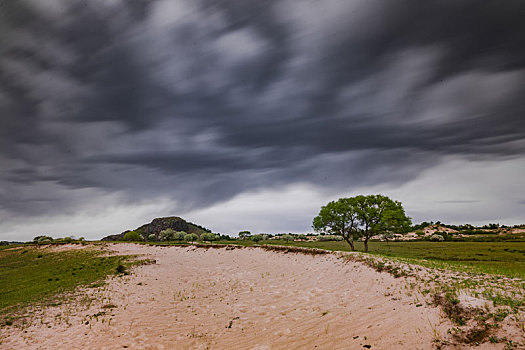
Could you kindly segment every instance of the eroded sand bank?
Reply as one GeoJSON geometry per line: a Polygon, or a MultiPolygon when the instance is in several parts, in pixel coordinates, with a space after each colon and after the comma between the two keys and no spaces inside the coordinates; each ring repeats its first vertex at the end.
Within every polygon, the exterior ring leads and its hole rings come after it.
{"type": "Polygon", "coordinates": [[[271,252],[256,248],[232,249],[207,249],[188,247],[157,247],[129,244],[110,245],[117,254],[142,254],[156,260],[156,264],[137,267],[131,275],[111,279],[102,290],[87,289],[84,293],[97,297],[97,301],[91,304],[61,306],[47,309],[43,319],[22,330],[11,328],[1,333],[2,341],[0,348],[11,349],[285,349],[363,349],[368,344],[373,349],[431,349],[433,340],[438,333],[444,334],[451,324],[440,315],[440,310],[419,302],[417,293],[410,290],[410,282],[402,278],[396,279],[385,273],[379,273],[359,263],[345,262],[332,255],[316,256],[271,252]]]}

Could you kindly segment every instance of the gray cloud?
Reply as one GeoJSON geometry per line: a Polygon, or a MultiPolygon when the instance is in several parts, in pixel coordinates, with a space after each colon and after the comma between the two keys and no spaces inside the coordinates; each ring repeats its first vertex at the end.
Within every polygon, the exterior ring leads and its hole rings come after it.
{"type": "Polygon", "coordinates": [[[480,201],[476,200],[447,200],[445,201],[438,201],[441,203],[460,204],[468,204],[477,203],[480,201]]]}
{"type": "Polygon", "coordinates": [[[401,184],[411,180],[449,155],[475,160],[522,159],[525,148],[525,108],[521,100],[525,92],[525,5],[520,1],[507,1],[504,6],[494,0],[480,4],[470,0],[414,2],[358,1],[327,1],[315,3],[300,0],[236,1],[83,1],[32,1],[5,2],[0,12],[0,130],[0,216],[7,217],[81,211],[86,200],[78,198],[77,189],[147,200],[167,196],[179,202],[181,211],[211,205],[246,191],[303,182],[337,191],[387,183],[401,184]]]}

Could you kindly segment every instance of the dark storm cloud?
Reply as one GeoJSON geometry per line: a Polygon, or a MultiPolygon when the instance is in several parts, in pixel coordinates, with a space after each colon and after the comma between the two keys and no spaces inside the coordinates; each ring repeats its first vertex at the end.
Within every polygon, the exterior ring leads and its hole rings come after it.
{"type": "Polygon", "coordinates": [[[477,203],[480,201],[474,200],[448,200],[446,201],[438,201],[441,203],[460,204],[468,204],[477,203]]]}
{"type": "Polygon", "coordinates": [[[48,1],[3,2],[0,11],[0,209],[14,213],[45,213],[81,206],[83,201],[66,190],[90,189],[148,199],[164,194],[184,202],[189,207],[213,204],[248,189],[303,182],[334,188],[346,188],[390,182],[404,183],[449,155],[488,159],[522,156],[525,146],[525,105],[521,102],[525,92],[525,4],[521,1],[395,1],[179,1],[48,1]]]}

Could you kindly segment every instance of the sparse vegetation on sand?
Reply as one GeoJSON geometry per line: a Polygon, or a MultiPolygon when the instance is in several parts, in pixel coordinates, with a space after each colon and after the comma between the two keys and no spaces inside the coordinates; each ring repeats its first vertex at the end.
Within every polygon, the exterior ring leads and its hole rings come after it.
{"type": "Polygon", "coordinates": [[[121,272],[126,272],[126,267],[131,264],[126,257],[118,256],[102,256],[103,250],[94,246],[85,249],[67,250],[63,251],[53,250],[51,246],[46,248],[30,245],[11,247],[7,246],[0,250],[0,314],[6,314],[26,305],[41,302],[54,302],[53,297],[59,294],[74,290],[77,286],[93,284],[100,281],[108,275],[119,273],[116,269],[120,268],[121,272]]]}
{"type": "MultiPolygon", "coordinates": [[[[341,255],[344,260],[361,262],[379,272],[386,272],[397,278],[406,277],[406,294],[414,296],[417,303],[421,306],[423,301],[430,305],[438,307],[442,310],[444,316],[450,320],[454,326],[448,330],[449,337],[436,336],[434,340],[437,349],[441,349],[447,346],[457,346],[461,344],[469,344],[478,345],[485,342],[498,343],[507,343],[507,336],[496,336],[508,331],[503,325],[514,327],[518,332],[525,331],[525,280],[518,278],[508,278],[494,275],[463,272],[454,272],[433,266],[429,267],[423,267],[412,264],[413,259],[404,259],[361,254],[341,255]]],[[[509,342],[514,345],[508,349],[513,349],[524,344],[519,344],[514,341],[509,342]]]]}
{"type": "MultiPolygon", "coordinates": [[[[484,273],[507,276],[508,277],[525,279],[525,242],[430,242],[426,241],[384,242],[369,242],[369,254],[407,259],[414,263],[430,267],[443,268],[458,271],[478,273],[484,273]]],[[[257,243],[261,245],[279,245],[323,249],[333,251],[351,251],[349,245],[343,241],[315,241],[311,242],[301,241],[265,240],[257,243]]],[[[254,241],[218,241],[219,244],[236,244],[246,246],[256,245],[254,241]]],[[[355,242],[356,251],[363,250],[363,242],[355,242]]]]}

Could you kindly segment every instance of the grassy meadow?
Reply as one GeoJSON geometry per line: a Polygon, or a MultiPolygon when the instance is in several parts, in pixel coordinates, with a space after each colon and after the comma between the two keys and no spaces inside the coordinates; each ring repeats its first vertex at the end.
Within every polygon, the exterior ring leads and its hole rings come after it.
{"type": "Polygon", "coordinates": [[[88,285],[102,280],[105,276],[116,273],[119,266],[123,266],[121,262],[123,258],[115,256],[107,257],[100,256],[104,251],[97,249],[86,249],[55,252],[35,246],[21,246],[16,249],[10,249],[14,246],[8,246],[0,248],[0,313],[12,311],[18,307],[37,302],[52,302],[51,297],[55,295],[70,291],[81,285],[88,285]]]}

